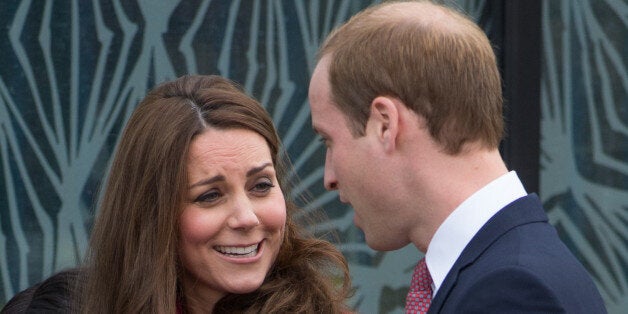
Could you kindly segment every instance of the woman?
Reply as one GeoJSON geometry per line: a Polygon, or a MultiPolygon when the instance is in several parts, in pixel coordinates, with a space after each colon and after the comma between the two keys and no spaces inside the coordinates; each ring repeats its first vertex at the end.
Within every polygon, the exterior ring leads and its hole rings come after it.
{"type": "Polygon", "coordinates": [[[287,169],[280,152],[280,142],[270,117],[260,104],[226,79],[215,76],[186,76],[157,87],[146,96],[132,115],[124,131],[111,168],[92,233],[79,307],[83,313],[235,313],[333,313],[345,311],[344,304],[349,294],[350,282],[346,261],[332,244],[301,233],[293,218],[298,208],[288,199],[287,169]]]}

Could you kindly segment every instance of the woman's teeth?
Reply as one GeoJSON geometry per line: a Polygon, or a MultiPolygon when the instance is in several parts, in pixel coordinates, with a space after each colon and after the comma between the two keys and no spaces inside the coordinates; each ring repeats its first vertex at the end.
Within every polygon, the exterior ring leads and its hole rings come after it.
{"type": "Polygon", "coordinates": [[[218,246],[214,248],[219,252],[223,254],[232,256],[233,257],[251,257],[256,255],[258,250],[259,244],[260,243],[245,247],[218,246]]]}

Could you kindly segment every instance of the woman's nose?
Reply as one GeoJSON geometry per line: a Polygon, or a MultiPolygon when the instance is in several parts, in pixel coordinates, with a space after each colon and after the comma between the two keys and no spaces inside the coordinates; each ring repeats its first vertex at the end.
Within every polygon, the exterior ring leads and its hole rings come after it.
{"type": "Polygon", "coordinates": [[[237,197],[234,201],[233,211],[232,215],[228,218],[228,226],[233,229],[249,229],[261,224],[255,212],[254,204],[252,202],[247,196],[242,195],[237,197]]]}

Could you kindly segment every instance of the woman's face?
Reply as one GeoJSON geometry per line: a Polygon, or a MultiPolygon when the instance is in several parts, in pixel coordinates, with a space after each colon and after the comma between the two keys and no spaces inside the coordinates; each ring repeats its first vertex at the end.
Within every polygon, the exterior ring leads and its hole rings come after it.
{"type": "Polygon", "coordinates": [[[276,258],[282,242],[286,218],[286,206],[283,194],[278,183],[269,148],[264,138],[255,132],[242,129],[220,130],[210,128],[196,136],[191,143],[188,162],[188,194],[180,216],[180,232],[179,253],[185,272],[182,285],[188,298],[214,303],[227,293],[249,293],[260,287],[276,258]]]}

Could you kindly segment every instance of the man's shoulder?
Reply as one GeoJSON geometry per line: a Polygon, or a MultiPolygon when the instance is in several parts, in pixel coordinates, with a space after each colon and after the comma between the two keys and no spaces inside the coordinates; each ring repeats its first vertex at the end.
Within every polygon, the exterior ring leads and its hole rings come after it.
{"type": "Polygon", "coordinates": [[[581,312],[578,308],[585,309],[591,313],[604,313],[603,301],[593,281],[583,266],[560,239],[554,227],[549,223],[538,198],[534,195],[524,197],[507,206],[488,222],[469,243],[446,278],[444,283],[435,300],[444,309],[462,309],[472,299],[483,300],[483,307],[508,310],[508,303],[515,309],[525,306],[551,312],[561,312],[557,309],[581,312]],[[535,302],[521,303],[531,298],[535,298],[535,302]]]}
{"type": "Polygon", "coordinates": [[[554,227],[549,223],[538,198],[534,196],[527,196],[514,202],[495,215],[476,235],[467,246],[456,262],[439,291],[436,297],[436,307],[443,306],[443,309],[463,309],[470,302],[480,302],[481,308],[505,311],[524,308],[539,312],[559,312],[563,311],[578,313],[605,313],[603,301],[593,281],[583,266],[560,239],[554,227]]]}
{"type": "Polygon", "coordinates": [[[573,280],[563,277],[564,284],[557,286],[556,281],[528,266],[516,265],[503,265],[495,269],[474,270],[472,266],[461,272],[457,282],[442,303],[441,313],[457,313],[463,310],[470,311],[474,309],[487,313],[499,313],[516,311],[527,312],[560,313],[606,313],[603,300],[590,280],[575,279],[573,280]]]}

